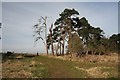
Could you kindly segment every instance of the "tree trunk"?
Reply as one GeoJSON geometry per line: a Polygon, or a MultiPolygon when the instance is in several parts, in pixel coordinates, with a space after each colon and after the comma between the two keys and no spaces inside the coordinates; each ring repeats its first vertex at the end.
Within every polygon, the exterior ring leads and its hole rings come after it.
{"type": "Polygon", "coordinates": [[[48,51],[47,42],[46,44],[46,52],[48,56],[48,51]]]}
{"type": "Polygon", "coordinates": [[[86,55],[88,55],[88,50],[86,50],[86,55]]]}
{"type": "Polygon", "coordinates": [[[50,30],[49,28],[50,33],[51,45],[52,54],[54,57],[54,51],[53,44],[52,33],[52,29],[53,25],[51,24],[50,30]]]}
{"type": "Polygon", "coordinates": [[[63,39],[62,50],[62,55],[64,55],[64,45],[65,41],[63,39]]]}
{"type": "Polygon", "coordinates": [[[42,17],[44,21],[45,29],[45,34],[46,46],[46,50],[48,56],[48,52],[47,41],[47,22],[46,24],[47,17],[42,17]]]}
{"type": "Polygon", "coordinates": [[[61,42],[60,44],[60,56],[61,54],[61,42]]]}
{"type": "Polygon", "coordinates": [[[58,57],[58,52],[59,46],[59,42],[58,42],[56,50],[56,54],[58,57]]]}
{"type": "Polygon", "coordinates": [[[57,50],[58,51],[56,48],[56,55],[58,56],[57,50]]]}
{"type": "Polygon", "coordinates": [[[54,57],[54,52],[53,43],[51,45],[52,54],[54,57]]]}

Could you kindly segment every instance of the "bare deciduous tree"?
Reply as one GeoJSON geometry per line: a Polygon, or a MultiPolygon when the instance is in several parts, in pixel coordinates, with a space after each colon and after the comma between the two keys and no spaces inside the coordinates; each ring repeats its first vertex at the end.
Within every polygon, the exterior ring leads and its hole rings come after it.
{"type": "Polygon", "coordinates": [[[41,15],[41,18],[39,20],[38,24],[37,24],[33,26],[34,28],[34,33],[36,34],[32,35],[35,37],[35,42],[36,42],[41,39],[43,42],[46,48],[46,52],[48,56],[48,54],[47,41],[46,42],[47,38],[47,17],[42,17],[41,15]],[[46,35],[43,37],[42,34],[46,35]]]}

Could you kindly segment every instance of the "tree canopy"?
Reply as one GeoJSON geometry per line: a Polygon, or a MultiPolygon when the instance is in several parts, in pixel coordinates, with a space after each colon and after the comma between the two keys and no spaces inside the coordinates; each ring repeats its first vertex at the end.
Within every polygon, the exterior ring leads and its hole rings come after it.
{"type": "MultiPolygon", "coordinates": [[[[65,46],[67,46],[68,51],[71,53],[76,53],[80,51],[85,51],[86,53],[90,52],[94,54],[98,53],[100,54],[102,53],[117,52],[120,47],[120,42],[119,44],[120,38],[120,34],[114,34],[108,38],[107,38],[102,34],[105,34],[103,30],[99,27],[93,27],[89,22],[86,17],[84,17],[80,18],[80,15],[78,11],[74,9],[65,9],[64,11],[59,14],[59,18],[52,24],[49,30],[49,32],[46,38],[47,49],[48,48],[49,50],[51,46],[51,49],[54,56],[54,45],[52,44],[56,43],[57,45],[56,47],[56,54],[58,54],[57,52],[58,52],[57,50],[59,50],[59,53],[60,55],[64,55],[65,46]],[[68,44],[65,44],[66,43],[68,44]]],[[[40,33],[42,32],[38,29],[39,31],[35,33],[41,34],[40,33]]],[[[39,37],[37,38],[41,38],[41,39],[43,38],[39,37]]],[[[36,27],[38,26],[36,25],[35,25],[36,27]]]]}

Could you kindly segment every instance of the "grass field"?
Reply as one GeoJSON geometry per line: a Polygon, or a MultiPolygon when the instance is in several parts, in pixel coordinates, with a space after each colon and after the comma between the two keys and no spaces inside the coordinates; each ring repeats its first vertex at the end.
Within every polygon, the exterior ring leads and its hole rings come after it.
{"type": "Polygon", "coordinates": [[[12,58],[4,60],[3,59],[2,66],[2,77],[5,78],[117,78],[118,76],[118,63],[116,62],[94,62],[85,62],[75,61],[65,60],[57,58],[51,57],[40,55],[39,56],[29,57],[16,58],[12,58]]]}

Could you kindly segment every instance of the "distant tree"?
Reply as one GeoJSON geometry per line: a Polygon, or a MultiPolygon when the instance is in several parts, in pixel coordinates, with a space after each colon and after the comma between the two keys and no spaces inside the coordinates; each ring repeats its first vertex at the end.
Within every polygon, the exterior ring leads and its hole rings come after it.
{"type": "Polygon", "coordinates": [[[42,40],[46,48],[46,52],[48,56],[48,52],[47,39],[47,22],[46,24],[47,17],[41,17],[39,20],[38,24],[37,24],[33,26],[34,28],[34,30],[35,34],[33,35],[35,38],[35,42],[37,42],[40,38],[42,40]],[[41,37],[43,36],[40,34],[44,33],[45,37],[41,37]]]}
{"type": "Polygon", "coordinates": [[[108,54],[110,52],[109,47],[110,47],[109,44],[109,38],[106,38],[105,36],[103,37],[102,37],[100,41],[101,43],[99,47],[99,52],[106,54],[108,54]]]}
{"type": "Polygon", "coordinates": [[[119,53],[120,49],[119,51],[120,45],[120,33],[118,34],[112,34],[114,35],[110,36],[109,41],[109,47],[111,52],[115,52],[119,53]]]}

